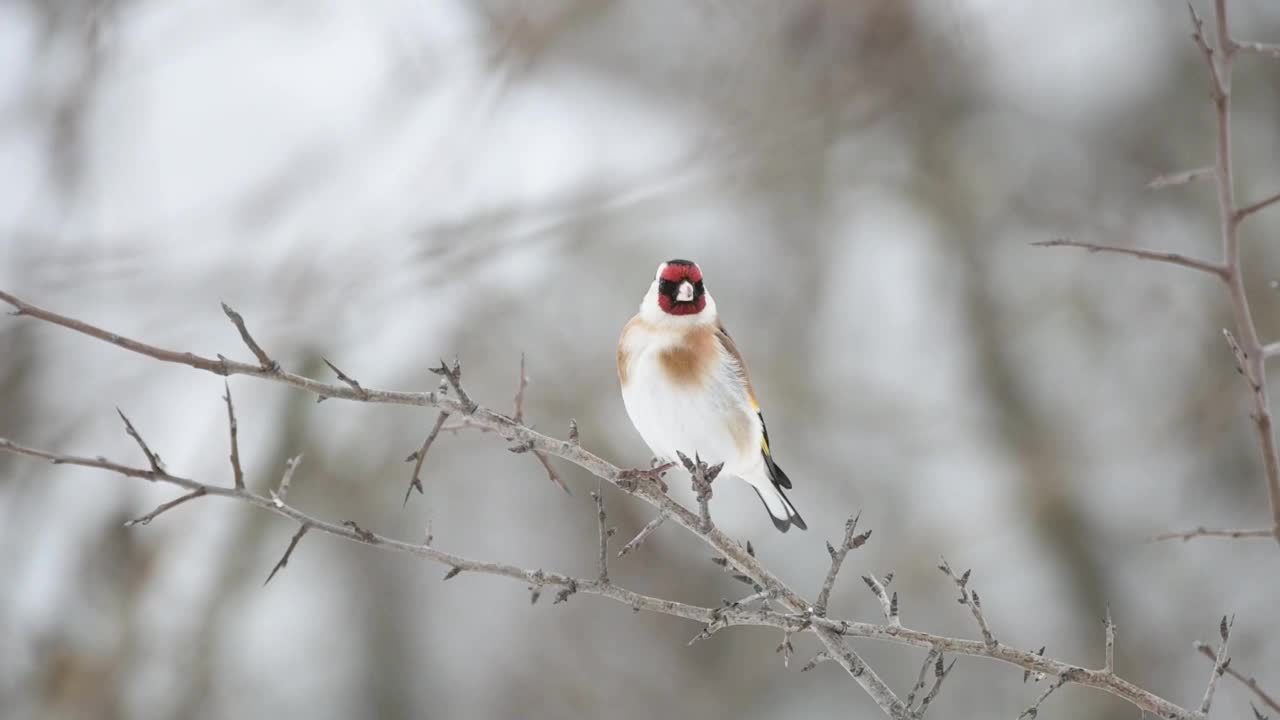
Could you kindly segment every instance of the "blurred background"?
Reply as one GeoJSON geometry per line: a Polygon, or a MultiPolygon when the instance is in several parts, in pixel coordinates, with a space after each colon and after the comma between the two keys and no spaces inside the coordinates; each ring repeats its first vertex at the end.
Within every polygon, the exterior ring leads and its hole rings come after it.
{"type": "MultiPolygon", "coordinates": [[[[1166,529],[1265,526],[1267,501],[1245,391],[1219,331],[1230,319],[1221,286],[1177,268],[1027,244],[1056,237],[1218,256],[1212,185],[1145,190],[1151,177],[1213,162],[1213,115],[1185,7],[1156,0],[879,0],[547,2],[13,0],[0,4],[0,286],[30,301],[169,348],[248,357],[218,301],[237,307],[268,352],[296,371],[330,378],[322,354],[368,386],[424,391],[437,382],[426,368],[457,353],[473,396],[500,411],[510,407],[522,351],[530,367],[525,415],[541,431],[563,435],[576,417],[586,446],[621,466],[649,463],[616,390],[614,343],[663,259],[696,259],[749,365],[808,532],[776,533],[746,484],[717,485],[712,514],[797,590],[815,595],[846,516],[860,511],[873,540],[850,558],[832,612],[875,621],[880,608],[856,576],[894,571],[906,624],[940,633],[977,634],[936,561],[970,568],[998,638],[1072,662],[1100,666],[1106,605],[1119,624],[1118,667],[1127,678],[1184,706],[1197,704],[1210,668],[1191,643],[1215,638],[1219,616],[1236,612],[1233,665],[1280,693],[1280,551],[1269,541],[1144,542],[1166,529]]],[[[582,595],[555,607],[508,580],[465,575],[442,585],[443,567],[311,533],[270,586],[262,584],[296,526],[217,498],[187,504],[140,528],[121,525],[179,492],[97,472],[0,455],[0,718],[686,718],[879,717],[876,706],[833,664],[799,675],[816,642],[797,637],[797,659],[784,669],[775,632],[735,628],[686,648],[699,626],[582,595]]],[[[492,435],[443,436],[424,464],[425,493],[400,506],[414,450],[435,418],[431,411],[326,401],[248,378],[231,378],[249,484],[265,493],[293,454],[304,454],[289,498],[304,510],[417,542],[430,522],[437,546],[472,557],[588,575],[595,571],[594,477],[553,459],[572,496],[492,435]]],[[[114,414],[120,406],[176,473],[230,484],[221,378],[149,360],[33,320],[0,318],[0,436],[54,450],[144,463],[114,414]]],[[[1280,188],[1280,64],[1243,55],[1235,76],[1238,196],[1243,204],[1280,188]]],[[[645,593],[709,606],[745,594],[686,532],[667,526],[612,569],[615,580],[645,593]]],[[[962,658],[934,710],[941,718],[1013,717],[1040,693],[1014,667],[962,658]]],[[[1280,337],[1276,210],[1244,226],[1248,279],[1263,340],[1280,337]]],[[[1066,687],[1041,710],[1048,717],[1136,718],[1138,710],[1093,691],[1066,687]]],[[[898,691],[911,686],[924,651],[863,641],[854,644],[898,691]]],[[[1280,7],[1264,0],[1232,0],[1234,29],[1241,39],[1280,42],[1280,7]]],[[[618,546],[651,518],[647,506],[607,490],[618,546]]],[[[1248,717],[1248,693],[1228,679],[1216,716],[1248,717]]]]}

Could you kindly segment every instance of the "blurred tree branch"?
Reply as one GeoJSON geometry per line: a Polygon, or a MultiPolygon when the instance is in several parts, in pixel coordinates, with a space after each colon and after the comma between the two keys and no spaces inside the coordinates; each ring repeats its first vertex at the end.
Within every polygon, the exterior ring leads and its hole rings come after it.
{"type": "MultiPolygon", "coordinates": [[[[1217,262],[1150,250],[1122,248],[1068,240],[1054,240],[1032,243],[1044,247],[1069,246],[1095,251],[1126,254],[1142,259],[1179,265],[1214,275],[1226,284],[1236,331],[1224,329],[1226,340],[1235,357],[1237,370],[1249,385],[1253,406],[1251,414],[1259,440],[1271,510],[1271,526],[1265,534],[1280,543],[1280,449],[1277,445],[1269,402],[1265,362],[1271,354],[1260,340],[1246,293],[1239,235],[1240,224],[1248,217],[1280,201],[1280,192],[1242,208],[1236,204],[1232,164],[1231,109],[1232,69],[1238,51],[1246,50],[1273,54],[1273,46],[1237,41],[1230,35],[1226,0],[1214,0],[1216,27],[1216,48],[1206,39],[1202,20],[1193,5],[1188,4],[1193,28],[1192,38],[1205,62],[1209,74],[1211,95],[1216,112],[1216,160],[1211,172],[1216,184],[1222,259],[1217,262]]],[[[1193,531],[1160,535],[1158,539],[1209,537],[1256,537],[1261,535],[1257,530],[1225,530],[1209,531],[1199,528],[1193,531]]],[[[1152,187],[1181,184],[1207,175],[1205,168],[1159,176],[1148,185],[1152,187]]]]}
{"type": "MultiPolygon", "coordinates": [[[[1094,671],[1006,645],[991,634],[977,594],[969,585],[970,572],[956,575],[944,561],[940,567],[955,583],[983,635],[982,641],[953,638],[908,628],[898,619],[896,597],[888,599],[883,583],[871,577],[866,582],[880,600],[888,620],[884,625],[828,618],[823,607],[847,553],[865,543],[868,534],[855,535],[851,520],[840,550],[832,549],[832,566],[820,592],[823,602],[817,606],[791,589],[756,559],[754,551],[723,534],[710,520],[705,502],[696,512],[668,497],[659,478],[666,466],[645,470],[624,470],[583,449],[576,439],[562,440],[538,433],[515,419],[477,404],[464,389],[459,362],[433,369],[445,379],[437,392],[415,393],[366,388],[344,373],[338,386],[284,370],[255,343],[237,312],[224,309],[259,362],[244,363],[219,355],[217,359],[156,347],[33,305],[0,290],[0,299],[17,309],[15,313],[65,327],[156,360],[188,366],[223,376],[248,375],[299,388],[320,397],[371,403],[430,407],[464,418],[527,451],[536,450],[568,460],[628,494],[643,499],[717,551],[717,561],[755,589],[753,596],[721,607],[703,607],[644,595],[621,587],[609,579],[605,562],[608,534],[601,496],[596,496],[601,556],[596,579],[476,560],[438,549],[430,535],[419,545],[377,534],[350,520],[337,523],[316,517],[286,503],[286,490],[296,468],[296,459],[288,463],[278,491],[263,496],[246,487],[213,485],[171,473],[122,412],[127,431],[147,456],[148,467],[134,467],[98,457],[84,457],[34,449],[0,437],[0,450],[65,464],[101,469],[124,476],[171,484],[189,491],[177,502],[167,502],[147,516],[148,520],[187,501],[206,496],[227,497],[296,521],[300,526],[268,580],[284,567],[309,529],[365,544],[415,555],[449,566],[445,580],[466,572],[506,577],[529,583],[534,603],[545,586],[558,586],[557,603],[577,593],[598,594],[638,609],[686,618],[706,625],[697,640],[728,626],[751,625],[783,630],[785,650],[793,633],[812,632],[825,648],[814,661],[829,659],[840,665],[890,718],[922,718],[950,669],[942,666],[943,653],[993,658],[1056,679],[1055,687],[1073,683],[1104,690],[1160,717],[1184,720],[1205,717],[1219,672],[1214,674],[1200,711],[1187,710],[1118,677],[1109,651],[1107,665],[1094,671]],[[847,637],[863,637],[928,648],[938,664],[933,688],[917,708],[911,705],[924,680],[925,670],[904,703],[847,642],[847,637]],[[783,610],[746,607],[757,600],[779,600],[783,610]]],[[[715,472],[700,462],[691,462],[690,475],[708,485],[715,472]]],[[[1224,670],[1226,631],[1217,656],[1224,670]]],[[[227,392],[228,422],[234,423],[234,411],[227,392]]],[[[1034,707],[1049,697],[1046,691],[1034,707]]]]}

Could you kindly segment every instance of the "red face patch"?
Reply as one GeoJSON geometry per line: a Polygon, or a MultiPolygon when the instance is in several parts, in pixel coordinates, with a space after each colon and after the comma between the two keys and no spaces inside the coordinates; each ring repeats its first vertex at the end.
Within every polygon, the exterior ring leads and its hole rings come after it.
{"type": "Polygon", "coordinates": [[[660,277],[663,280],[674,282],[679,282],[685,280],[695,283],[701,281],[703,277],[699,267],[695,264],[673,264],[669,263],[664,267],[660,277]]]}

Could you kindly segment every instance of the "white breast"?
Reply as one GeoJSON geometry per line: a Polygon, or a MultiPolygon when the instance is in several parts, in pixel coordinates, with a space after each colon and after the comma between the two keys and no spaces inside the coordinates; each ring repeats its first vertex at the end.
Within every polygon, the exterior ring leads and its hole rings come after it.
{"type": "Polygon", "coordinates": [[[642,330],[630,334],[625,348],[628,354],[628,381],[622,388],[624,403],[633,423],[656,457],[677,462],[677,450],[692,458],[695,454],[710,464],[724,462],[726,474],[743,476],[760,463],[758,417],[751,411],[746,389],[727,352],[717,347],[721,355],[712,379],[701,387],[673,384],[667,380],[658,355],[677,338],[665,333],[655,333],[642,330]],[[745,447],[740,441],[744,424],[747,435],[754,440],[745,447]],[[735,422],[739,428],[739,437],[735,437],[732,427],[735,422]]]}

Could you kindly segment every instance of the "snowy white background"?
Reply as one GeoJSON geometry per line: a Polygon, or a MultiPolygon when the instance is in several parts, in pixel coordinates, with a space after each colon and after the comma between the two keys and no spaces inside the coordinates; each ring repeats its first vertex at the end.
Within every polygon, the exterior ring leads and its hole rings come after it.
{"type": "MultiPolygon", "coordinates": [[[[1198,701],[1209,666],[1190,646],[1213,636],[1221,613],[1237,613],[1234,663],[1280,693],[1280,554],[1269,542],[1142,543],[1167,528],[1265,524],[1260,464],[1242,387],[1218,332],[1229,316],[1220,287],[1177,269],[1026,245],[1059,236],[1216,256],[1215,210],[1209,185],[1145,191],[1151,176],[1212,161],[1212,110],[1184,8],[1167,2],[961,0],[561,2],[17,0],[0,4],[0,286],[31,301],[154,343],[203,353],[246,354],[217,302],[236,306],[265,347],[291,368],[323,376],[322,353],[369,386],[424,389],[440,356],[461,356],[473,395],[498,409],[509,403],[522,350],[533,376],[525,411],[540,430],[559,433],[576,417],[586,446],[623,466],[648,463],[616,392],[613,345],[661,259],[695,258],[747,358],[809,533],[776,534],[744,484],[717,489],[714,516],[795,587],[815,593],[845,516],[860,510],[873,542],[852,557],[834,611],[871,620],[879,610],[855,574],[894,571],[906,622],[942,633],[973,634],[936,560],[970,568],[1000,638],[1074,662],[1099,665],[1105,605],[1120,624],[1119,668],[1135,682],[1187,706],[1198,701]]],[[[295,528],[249,509],[203,499],[132,530],[119,525],[175,493],[89,471],[0,456],[0,716],[7,718],[393,718],[876,717],[874,705],[831,666],[802,675],[782,668],[773,633],[732,629],[686,649],[698,627],[584,596],[554,607],[505,580],[465,576],[441,585],[443,568],[311,535],[269,587],[260,585],[295,528]]],[[[417,540],[430,519],[438,544],[466,556],[590,573],[594,549],[593,479],[562,463],[567,499],[526,456],[509,455],[492,436],[443,437],[426,462],[427,494],[399,507],[410,468],[401,462],[433,422],[430,412],[326,402],[234,377],[242,451],[254,487],[274,484],[288,456],[304,454],[291,497],[307,510],[417,540]]],[[[230,482],[220,378],[159,364],[27,319],[0,319],[0,436],[40,447],[139,461],[113,410],[122,407],[175,471],[230,482]]],[[[1280,64],[1251,56],[1237,63],[1237,187],[1245,202],[1280,188],[1280,64]]],[[[648,593],[709,605],[739,592],[677,528],[667,528],[614,568],[615,579],[648,593]]],[[[961,660],[935,711],[945,717],[1013,717],[1039,693],[1009,668],[961,660]]],[[[1244,232],[1255,312],[1264,339],[1280,337],[1274,214],[1262,214],[1244,232]]],[[[1069,687],[1041,710],[1049,717],[1133,717],[1137,711],[1099,694],[1069,687]]],[[[1280,41],[1280,8],[1262,0],[1234,1],[1235,32],[1247,39],[1280,41]]],[[[896,688],[911,684],[921,652],[866,643],[859,647],[896,688]]],[[[624,539],[650,519],[640,504],[609,494],[609,512],[624,539]]],[[[1247,693],[1226,682],[1217,715],[1247,717],[1247,693]]]]}

